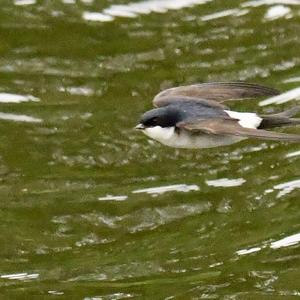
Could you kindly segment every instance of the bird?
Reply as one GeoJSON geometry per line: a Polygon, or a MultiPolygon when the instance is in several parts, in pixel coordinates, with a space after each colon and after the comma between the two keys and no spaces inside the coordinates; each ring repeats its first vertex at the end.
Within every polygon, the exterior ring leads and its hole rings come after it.
{"type": "Polygon", "coordinates": [[[140,121],[135,128],[141,131],[149,137],[167,146],[177,148],[195,149],[219,147],[233,144],[249,138],[275,141],[300,142],[300,135],[277,132],[267,130],[273,128],[300,124],[300,118],[294,118],[292,117],[300,111],[300,105],[279,113],[266,115],[253,112],[240,112],[231,110],[224,102],[236,100],[242,100],[265,96],[274,96],[281,93],[276,89],[257,84],[237,81],[239,82],[212,82],[195,84],[175,87],[164,90],[156,95],[152,101],[155,108],[146,112],[141,116],[140,121]]]}

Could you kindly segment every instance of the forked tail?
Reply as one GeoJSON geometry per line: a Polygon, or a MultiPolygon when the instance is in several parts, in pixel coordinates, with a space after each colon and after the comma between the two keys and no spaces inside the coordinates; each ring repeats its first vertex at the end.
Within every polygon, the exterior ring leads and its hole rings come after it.
{"type": "Polygon", "coordinates": [[[263,115],[259,116],[263,119],[258,129],[266,129],[271,128],[288,126],[299,125],[300,123],[300,118],[291,118],[295,115],[300,111],[300,106],[297,106],[285,111],[284,111],[280,113],[269,115],[263,115]]]}

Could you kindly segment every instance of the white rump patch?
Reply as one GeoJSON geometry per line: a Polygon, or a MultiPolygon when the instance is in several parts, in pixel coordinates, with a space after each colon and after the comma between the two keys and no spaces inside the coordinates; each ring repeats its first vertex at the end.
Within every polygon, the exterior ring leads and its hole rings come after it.
{"type": "Polygon", "coordinates": [[[261,123],[263,119],[260,117],[255,113],[248,113],[231,111],[225,110],[225,112],[232,118],[237,119],[240,121],[238,122],[242,127],[247,128],[251,128],[255,129],[258,128],[261,123]]]}

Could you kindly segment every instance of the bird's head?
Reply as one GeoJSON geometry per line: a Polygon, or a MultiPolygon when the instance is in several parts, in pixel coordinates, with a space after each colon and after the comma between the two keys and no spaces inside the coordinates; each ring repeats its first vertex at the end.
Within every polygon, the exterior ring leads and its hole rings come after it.
{"type": "Polygon", "coordinates": [[[176,125],[177,123],[181,121],[182,117],[182,113],[177,109],[178,108],[166,106],[168,107],[163,107],[150,110],[143,114],[138,125],[134,128],[138,129],[143,130],[147,128],[159,126],[163,128],[168,127],[172,127],[176,125]]]}

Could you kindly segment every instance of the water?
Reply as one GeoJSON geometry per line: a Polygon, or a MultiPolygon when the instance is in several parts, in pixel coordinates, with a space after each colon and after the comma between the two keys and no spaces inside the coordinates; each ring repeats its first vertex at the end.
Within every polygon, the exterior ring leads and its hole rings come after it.
{"type": "MultiPolygon", "coordinates": [[[[182,84],[222,80],[245,80],[269,85],[288,93],[265,103],[258,100],[234,103],[232,107],[241,111],[252,110],[267,113],[281,110],[296,104],[299,93],[300,2],[296,0],[274,1],[163,0],[157,1],[76,1],[2,0],[0,14],[0,134],[1,211],[0,286],[3,299],[111,299],[276,299],[299,296],[300,259],[299,188],[299,145],[249,140],[231,146],[204,150],[174,150],[151,141],[133,129],[141,113],[150,108],[152,97],[162,89],[182,84]]],[[[299,132],[300,128],[289,128],[288,132],[299,132]]]]}

